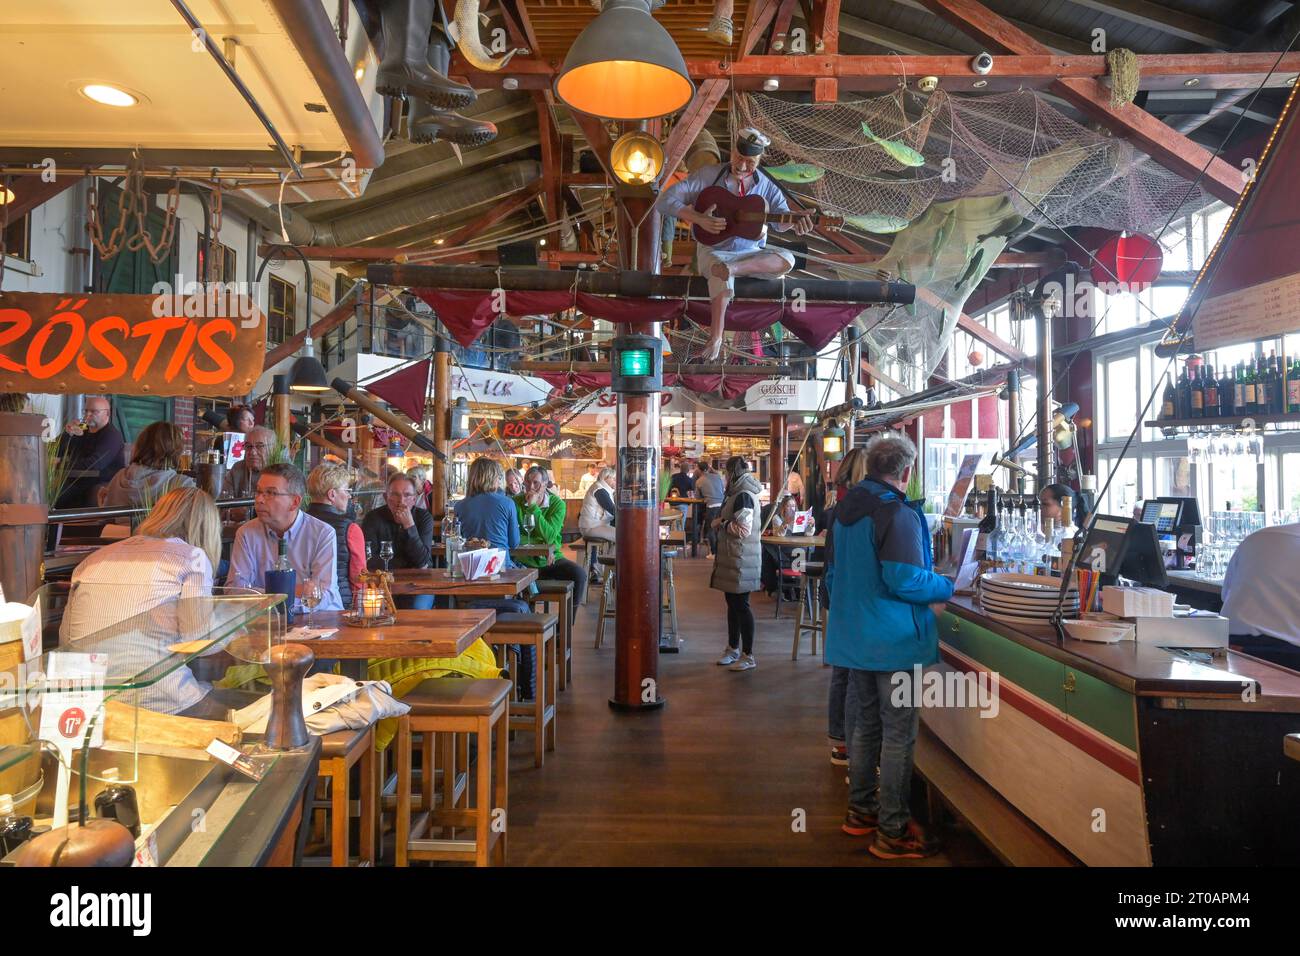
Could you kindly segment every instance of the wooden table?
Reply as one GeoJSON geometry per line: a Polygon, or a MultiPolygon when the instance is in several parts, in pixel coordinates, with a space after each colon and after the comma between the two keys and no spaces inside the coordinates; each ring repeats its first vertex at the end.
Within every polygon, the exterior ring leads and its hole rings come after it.
{"type": "Polygon", "coordinates": [[[697,557],[704,507],[707,503],[706,499],[698,497],[688,497],[670,496],[665,499],[665,503],[679,507],[696,506],[691,513],[691,536],[689,541],[691,549],[691,557],[697,557]]]}
{"type": "Polygon", "coordinates": [[[525,558],[535,558],[552,559],[554,554],[554,549],[551,545],[545,544],[529,544],[527,545],[521,545],[511,549],[510,550],[511,557],[516,559],[525,558]]]}
{"type": "Polygon", "coordinates": [[[455,657],[462,653],[478,638],[488,631],[495,621],[496,612],[492,610],[451,609],[416,610],[398,609],[396,623],[388,626],[360,627],[350,626],[343,621],[341,611],[317,611],[314,617],[313,627],[337,627],[335,634],[305,642],[318,659],[338,659],[345,662],[344,669],[348,676],[358,679],[364,678],[365,661],[369,659],[401,657],[455,657]]]}
{"type": "Polygon", "coordinates": [[[779,547],[803,547],[808,548],[825,546],[825,533],[812,535],[764,535],[761,539],[763,543],[770,544],[779,547]]]}
{"type": "Polygon", "coordinates": [[[392,571],[394,579],[391,590],[394,595],[429,594],[449,596],[452,600],[463,598],[509,598],[514,597],[538,579],[538,568],[515,568],[503,570],[490,578],[467,581],[462,578],[452,579],[446,569],[401,569],[392,571]]]}

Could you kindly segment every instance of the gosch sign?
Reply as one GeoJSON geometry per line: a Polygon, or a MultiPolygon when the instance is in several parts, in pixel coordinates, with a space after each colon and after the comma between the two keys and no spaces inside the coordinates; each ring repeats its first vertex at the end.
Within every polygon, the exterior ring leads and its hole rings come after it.
{"type": "Polygon", "coordinates": [[[242,395],[249,392],[262,372],[265,350],[265,316],[247,301],[198,296],[183,298],[118,294],[81,296],[61,294],[0,293],[0,391],[172,395],[242,395]]]}
{"type": "Polygon", "coordinates": [[[500,435],[502,440],[524,440],[555,439],[560,436],[560,426],[554,421],[549,420],[529,421],[518,421],[506,420],[501,423],[500,435]]]}

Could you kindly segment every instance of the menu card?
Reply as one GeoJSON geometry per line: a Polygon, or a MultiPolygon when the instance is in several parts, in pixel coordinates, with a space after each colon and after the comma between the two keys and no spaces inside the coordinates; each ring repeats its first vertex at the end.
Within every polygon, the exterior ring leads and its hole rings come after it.
{"type": "Polygon", "coordinates": [[[489,548],[460,552],[458,556],[459,566],[464,578],[470,581],[495,575],[505,567],[507,553],[504,549],[489,548]]]}

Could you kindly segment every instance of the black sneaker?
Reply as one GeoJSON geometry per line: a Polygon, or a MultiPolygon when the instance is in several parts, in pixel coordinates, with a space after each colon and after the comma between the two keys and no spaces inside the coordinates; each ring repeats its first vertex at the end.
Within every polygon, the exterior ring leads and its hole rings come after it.
{"type": "Polygon", "coordinates": [[[898,837],[891,837],[885,834],[883,830],[877,830],[874,841],[868,849],[870,853],[878,858],[886,860],[909,859],[921,859],[936,855],[942,849],[939,841],[926,833],[922,827],[913,820],[909,822],[905,833],[898,837]]]}
{"type": "Polygon", "coordinates": [[[876,815],[850,807],[847,812],[841,830],[847,834],[857,837],[869,836],[878,831],[878,821],[876,815]]]}

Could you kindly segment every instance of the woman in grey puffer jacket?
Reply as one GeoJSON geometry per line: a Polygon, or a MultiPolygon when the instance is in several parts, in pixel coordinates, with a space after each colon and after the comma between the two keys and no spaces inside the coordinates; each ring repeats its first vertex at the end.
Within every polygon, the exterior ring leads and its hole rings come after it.
{"type": "Polygon", "coordinates": [[[756,666],[752,652],[755,623],[749,603],[750,593],[760,587],[761,560],[759,495],[762,487],[750,471],[748,463],[743,457],[733,456],[726,464],[728,483],[727,497],[718,516],[713,523],[719,533],[711,586],[724,592],[727,606],[728,648],[718,663],[735,671],[749,670],[756,666]]]}
{"type": "Polygon", "coordinates": [[[131,464],[117,473],[107,487],[106,507],[150,507],[167,492],[176,488],[195,486],[193,479],[178,472],[179,458],[184,446],[184,434],[178,426],[168,422],[155,422],[142,429],[133,444],[131,464]]]}

